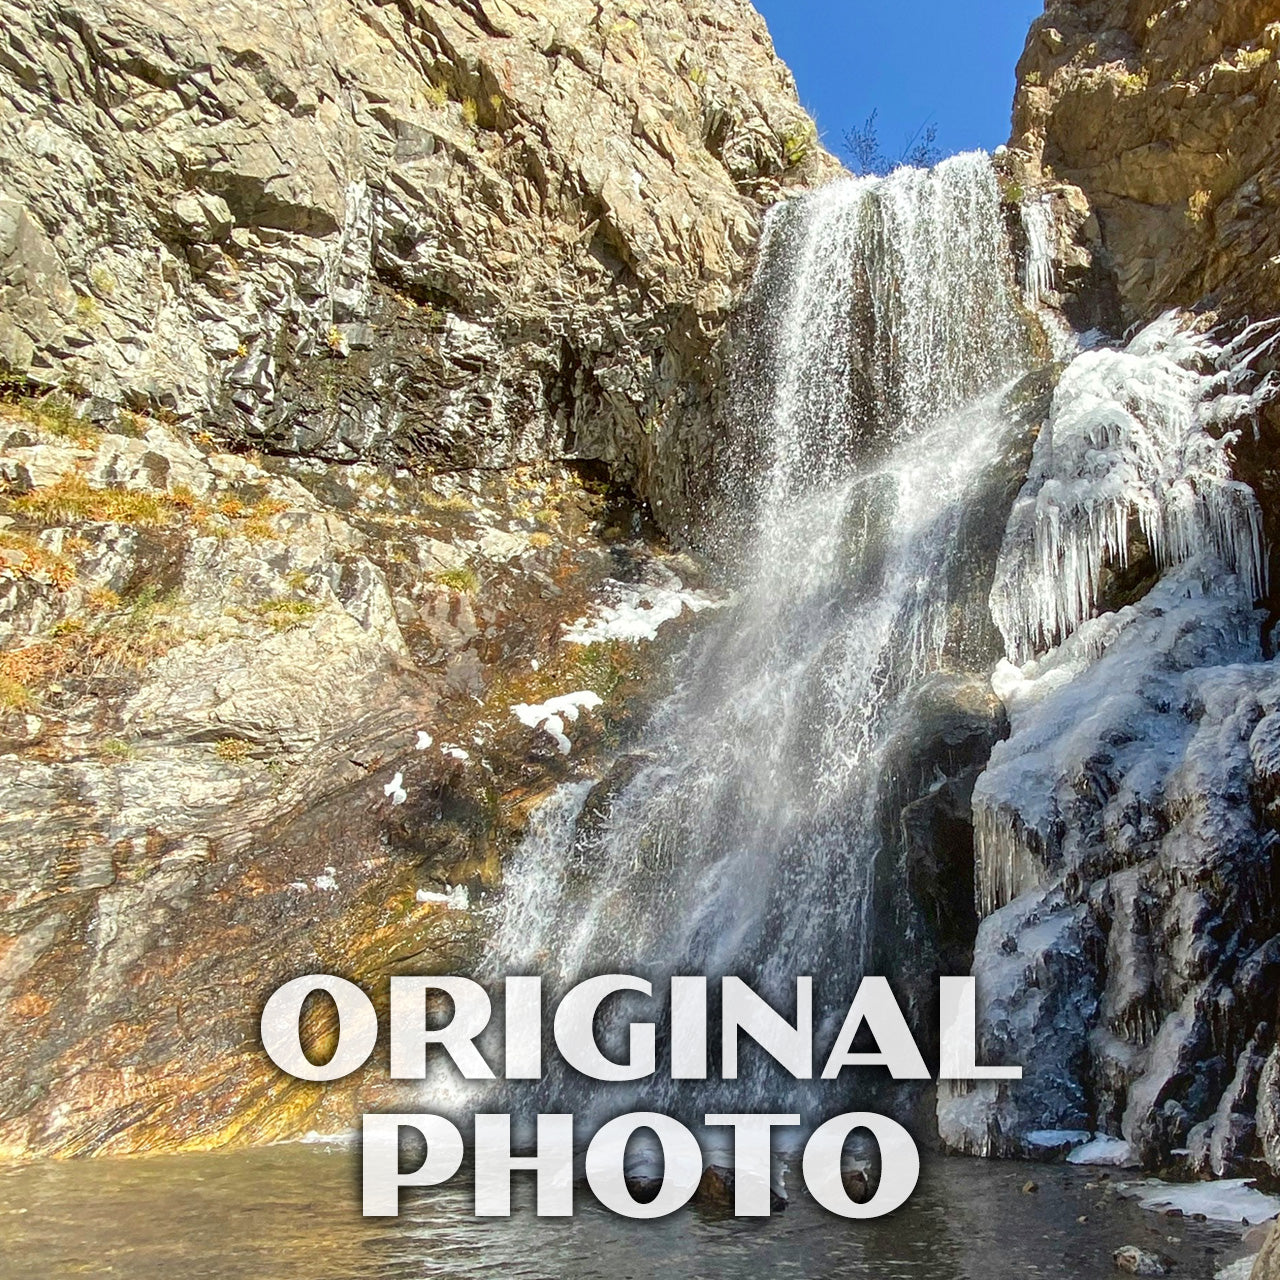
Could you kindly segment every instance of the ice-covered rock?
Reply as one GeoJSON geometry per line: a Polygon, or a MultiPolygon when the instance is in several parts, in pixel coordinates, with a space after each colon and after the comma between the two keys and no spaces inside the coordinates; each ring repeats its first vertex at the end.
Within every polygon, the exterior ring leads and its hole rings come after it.
{"type": "Polygon", "coordinates": [[[1263,660],[1254,599],[1262,580],[1256,501],[1230,474],[1230,429],[1274,393],[1274,380],[1250,373],[1250,363],[1270,341],[1256,326],[1223,345],[1171,314],[1146,329],[1123,351],[1092,351],[1077,358],[1063,379],[1005,536],[991,604],[1008,648],[992,682],[1009,713],[1010,730],[974,787],[975,888],[981,921],[973,959],[981,993],[979,1048],[1026,1065],[1019,1089],[987,1082],[960,1095],[939,1093],[939,1120],[944,1142],[967,1151],[1025,1151],[1024,1133],[1070,1125],[1118,1136],[1139,1163],[1182,1159],[1191,1170],[1221,1174],[1250,1167],[1270,1133],[1266,1053],[1275,1040],[1277,955],[1272,860],[1280,776],[1280,672],[1263,660]],[[1093,618],[1105,570],[1125,564],[1137,528],[1162,576],[1136,601],[1093,618]]]}
{"type": "Polygon", "coordinates": [[[1186,1184],[1169,1184],[1151,1180],[1136,1184],[1126,1190],[1136,1194],[1141,1208],[1157,1211],[1178,1210],[1188,1217],[1199,1214],[1210,1220],[1252,1225],[1269,1221],[1280,1215],[1280,1198],[1262,1193],[1249,1179],[1227,1179],[1216,1181],[1186,1184]]]}
{"type": "Polygon", "coordinates": [[[1275,377],[1257,378],[1252,371],[1254,360],[1274,343],[1274,327],[1253,326],[1222,346],[1209,334],[1195,332],[1182,313],[1169,312],[1140,332],[1124,350],[1105,348],[1082,353],[1067,368],[1056,391],[1049,422],[1036,441],[1030,473],[1011,514],[992,596],[992,611],[1011,655],[1022,661],[1077,629],[1095,608],[1105,567],[1128,566],[1134,534],[1139,531],[1159,566],[1167,567],[1213,550],[1257,592],[1265,576],[1260,509],[1251,488],[1232,478],[1229,448],[1237,434],[1224,428],[1260,409],[1278,390],[1275,377]]]}
{"type": "Polygon", "coordinates": [[[1099,1135],[1071,1151],[1067,1158],[1068,1163],[1079,1165],[1089,1165],[1128,1168],[1137,1164],[1131,1145],[1123,1139],[1105,1135],[1099,1135]]]}

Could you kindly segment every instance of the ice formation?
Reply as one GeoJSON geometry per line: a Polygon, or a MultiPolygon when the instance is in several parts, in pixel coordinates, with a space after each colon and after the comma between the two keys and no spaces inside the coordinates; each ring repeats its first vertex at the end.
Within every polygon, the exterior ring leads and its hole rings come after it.
{"type": "Polygon", "coordinates": [[[1106,565],[1128,566],[1136,525],[1160,567],[1175,565],[1203,552],[1213,551],[1259,595],[1264,576],[1259,505],[1250,488],[1232,478],[1229,449],[1238,434],[1225,428],[1257,411],[1278,390],[1274,376],[1257,379],[1251,363],[1280,337],[1254,325],[1221,345],[1212,334],[1197,332],[1183,314],[1171,311],[1140,332],[1124,350],[1102,349],[1084,352],[1067,368],[1056,391],[1049,421],[1036,441],[1029,475],[1010,516],[990,605],[1012,659],[1021,663],[1076,630],[1094,610],[1106,565]]]}
{"type": "Polygon", "coordinates": [[[609,641],[637,642],[655,640],[660,626],[680,617],[686,609],[693,614],[725,604],[706,592],[686,589],[678,576],[669,573],[655,574],[656,581],[645,583],[625,583],[608,579],[603,585],[607,600],[596,605],[590,614],[566,626],[564,638],[568,642],[585,645],[609,641]]]}
{"type": "Polygon", "coordinates": [[[1137,1194],[1141,1208],[1157,1211],[1179,1208],[1187,1216],[1202,1214],[1209,1220],[1254,1225],[1268,1221],[1280,1215],[1280,1198],[1258,1191],[1250,1180],[1241,1178],[1186,1184],[1166,1184],[1151,1179],[1133,1185],[1125,1189],[1137,1194]]]}
{"type": "Polygon", "coordinates": [[[1006,662],[998,668],[993,682],[1010,715],[1011,737],[997,745],[973,792],[977,902],[985,916],[1023,893],[1046,883],[1059,868],[1078,868],[1094,842],[1103,837],[1136,848],[1159,832],[1148,798],[1162,797],[1193,731],[1184,709],[1212,679],[1193,670],[1260,659],[1251,589],[1210,555],[1171,570],[1141,602],[1085,622],[1058,648],[1019,669],[1006,662]],[[1118,796],[1108,815],[1102,807],[1112,795],[1118,796]]]}
{"type": "Polygon", "coordinates": [[[1027,246],[1023,269],[1023,289],[1024,301],[1029,308],[1035,308],[1049,299],[1054,287],[1052,244],[1053,224],[1051,207],[1047,197],[1039,196],[1026,201],[1021,205],[1021,215],[1027,246]]]}
{"type": "Polygon", "coordinates": [[[1126,1168],[1135,1166],[1139,1163],[1135,1157],[1131,1144],[1122,1138],[1104,1135],[1099,1135],[1074,1149],[1067,1156],[1067,1163],[1082,1165],[1106,1166],[1126,1168]]]}
{"type": "Polygon", "coordinates": [[[1088,1130],[1061,1129],[1031,1130],[1022,1136],[1028,1148],[1042,1151],[1056,1149],[1078,1147],[1092,1140],[1093,1136],[1088,1130]]]}
{"type": "Polygon", "coordinates": [[[1255,1253],[1235,1261],[1217,1270],[1214,1276],[1214,1280],[1251,1280],[1253,1270],[1260,1254],[1255,1253]]]}
{"type": "Polygon", "coordinates": [[[581,709],[590,710],[601,705],[602,700],[599,695],[591,691],[581,691],[552,698],[540,704],[516,704],[510,709],[520,722],[531,728],[541,729],[554,739],[561,754],[566,755],[570,753],[572,744],[565,732],[565,721],[577,721],[581,709]]]}

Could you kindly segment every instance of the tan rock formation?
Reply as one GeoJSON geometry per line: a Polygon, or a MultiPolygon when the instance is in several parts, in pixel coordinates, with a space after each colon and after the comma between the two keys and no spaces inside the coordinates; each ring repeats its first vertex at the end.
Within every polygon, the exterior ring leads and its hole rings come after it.
{"type": "Polygon", "coordinates": [[[745,276],[762,209],[787,185],[834,174],[759,18],[744,0],[626,4],[440,0],[391,7],[368,0],[160,0],[78,0],[70,5],[4,1],[0,96],[0,357],[13,375],[207,423],[220,437],[313,456],[492,466],[568,452],[609,462],[656,501],[669,528],[686,517],[683,469],[706,439],[714,342],[745,276]]]}
{"type": "Polygon", "coordinates": [[[1128,322],[1149,317],[1171,305],[1192,305],[1213,294],[1230,312],[1258,316],[1280,312],[1280,8],[1276,0],[1194,0],[1176,5],[1150,0],[1052,0],[1033,25],[1019,67],[1012,144],[1028,157],[1031,181],[1066,182],[1082,189],[1092,204],[1128,322]]]}
{"type": "Polygon", "coordinates": [[[0,642],[0,1154],[127,1152],[247,1143],[348,1126],[362,1104],[388,1102],[374,1079],[326,1092],[283,1080],[256,1045],[256,1013],[275,984],[308,971],[340,972],[382,992],[389,971],[466,967],[476,932],[456,888],[488,886],[533,801],[567,774],[554,740],[514,719],[510,705],[590,688],[606,702],[574,727],[575,760],[619,736],[648,674],[644,646],[562,644],[603,577],[646,562],[644,513],[558,463],[599,459],[677,535],[699,503],[714,433],[719,337],[749,270],[763,210],[789,187],[835,174],[757,15],[744,0],[596,4],[578,0],[228,0],[0,0],[0,374],[0,642]]]}

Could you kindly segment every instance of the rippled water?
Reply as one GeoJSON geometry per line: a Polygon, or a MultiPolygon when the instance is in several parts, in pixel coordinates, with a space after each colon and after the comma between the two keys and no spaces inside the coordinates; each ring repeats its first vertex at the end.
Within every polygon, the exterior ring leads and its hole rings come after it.
{"type": "Polygon", "coordinates": [[[917,1193],[904,1209],[878,1222],[856,1223],[832,1217],[794,1189],[788,1210],[766,1221],[739,1219],[692,1207],[657,1222],[627,1222],[600,1209],[583,1189],[574,1219],[538,1219],[531,1214],[529,1188],[517,1180],[516,1211],[511,1219],[474,1220],[468,1183],[407,1195],[399,1220],[364,1220],[358,1213],[358,1155],[350,1149],[296,1146],[247,1152],[47,1164],[0,1170],[0,1275],[7,1280],[110,1275],[140,1280],[386,1280],[391,1278],[501,1276],[511,1280],[646,1280],[650,1277],[695,1278],[840,1277],[844,1280],[1009,1280],[1114,1280],[1112,1250],[1126,1243],[1161,1250],[1175,1259],[1180,1280],[1209,1280],[1217,1266],[1242,1254],[1239,1229],[1165,1218],[1141,1210],[1078,1169],[950,1158],[926,1160],[917,1193]],[[1020,1190],[1029,1178],[1040,1184],[1034,1195],[1020,1190]]]}

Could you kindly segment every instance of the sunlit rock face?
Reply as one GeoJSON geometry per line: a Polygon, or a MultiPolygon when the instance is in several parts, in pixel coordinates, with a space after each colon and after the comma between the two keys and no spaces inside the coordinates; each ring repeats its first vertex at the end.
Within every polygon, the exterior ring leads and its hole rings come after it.
{"type": "MultiPolygon", "coordinates": [[[[4,3],[0,77],[0,669],[0,1008],[15,1032],[0,1050],[0,1151],[71,1154],[228,1145],[349,1127],[360,1106],[390,1102],[365,1078],[329,1092],[285,1086],[260,1053],[254,1019],[269,989],[319,968],[378,986],[396,968],[467,970],[476,961],[476,904],[535,801],[624,735],[649,686],[652,647],[711,604],[693,562],[658,550],[659,531],[686,538],[710,478],[722,331],[748,275],[764,211],[789,191],[840,171],[820,145],[760,19],[746,3],[553,4],[149,3],[4,3]]],[[[307,1032],[321,1048],[332,1030],[321,1018],[307,1032]]]]}
{"type": "MultiPolygon", "coordinates": [[[[255,1023],[264,999],[281,982],[310,971],[336,972],[381,991],[393,971],[469,971],[478,961],[481,896],[497,882],[502,852],[522,830],[529,805],[625,731],[646,690],[654,644],[719,597],[686,587],[692,565],[622,531],[632,515],[553,464],[499,474],[426,478],[369,466],[222,453],[172,425],[128,417],[107,430],[16,405],[0,410],[0,636],[0,1000],[11,1032],[0,1044],[0,1155],[127,1153],[254,1143],[350,1129],[361,1108],[395,1105],[382,1064],[329,1090],[282,1078],[262,1052],[255,1023]],[[624,591],[665,603],[646,633],[603,645],[574,641],[624,591]],[[576,717],[557,732],[515,716],[512,708],[574,695],[576,717]]],[[[323,1053],[334,1028],[318,1009],[305,1035],[323,1053]]]]}
{"type": "Polygon", "coordinates": [[[109,2],[5,5],[6,55],[0,63],[0,359],[14,375],[206,424],[224,440],[326,459],[498,466],[566,453],[605,460],[652,499],[668,528],[683,530],[694,469],[683,465],[705,447],[715,387],[714,342],[745,278],[762,211],[785,187],[835,173],[757,16],[747,3],[615,5],[433,2],[410,8],[337,0],[308,5],[109,2]]]}
{"type": "Polygon", "coordinates": [[[1274,0],[1193,0],[1187,3],[1052,0],[1033,25],[1018,70],[1012,145],[1027,158],[1030,184],[1071,184],[1083,192],[1097,219],[1098,239],[1128,321],[1148,319],[1170,305],[1190,306],[1213,294],[1234,311],[1258,316],[1280,310],[1280,223],[1275,215],[1280,192],[1280,5],[1274,0]]]}

